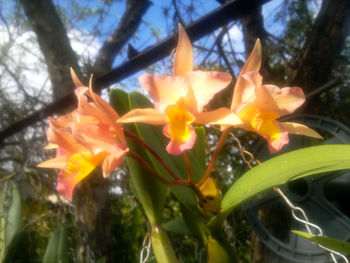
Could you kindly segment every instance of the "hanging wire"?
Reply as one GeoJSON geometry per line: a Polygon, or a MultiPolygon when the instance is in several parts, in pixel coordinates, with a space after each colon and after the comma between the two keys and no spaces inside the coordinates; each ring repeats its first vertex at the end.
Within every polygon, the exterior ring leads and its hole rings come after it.
{"type": "MultiPolygon", "coordinates": [[[[274,189],[285,201],[292,210],[292,214],[295,220],[296,220],[304,224],[309,234],[314,234],[312,230],[311,232],[310,226],[317,230],[318,233],[315,235],[322,236],[323,236],[323,232],[321,228],[317,225],[313,223],[310,222],[306,214],[303,209],[294,205],[282,191],[279,187],[274,187],[274,189]],[[300,212],[302,218],[297,215],[297,212],[300,212]]],[[[344,262],[349,263],[349,262],[345,255],[342,254],[338,252],[323,246],[319,244],[315,244],[318,246],[330,252],[330,255],[333,261],[333,262],[337,263],[338,262],[335,256],[335,254],[343,258],[344,262]]]]}
{"type": "Polygon", "coordinates": [[[140,263],[144,263],[147,262],[148,259],[150,254],[151,244],[151,240],[149,232],[147,232],[145,236],[143,241],[143,245],[142,249],[140,253],[140,263]],[[143,254],[146,253],[145,255],[143,254]]]}
{"type": "MultiPolygon", "coordinates": [[[[313,234],[315,234],[319,236],[323,236],[323,230],[317,225],[309,221],[308,217],[303,209],[294,205],[282,191],[279,187],[274,187],[274,190],[281,196],[291,209],[293,218],[298,221],[304,224],[306,228],[308,233],[313,234]],[[310,229],[312,228],[315,230],[314,232],[310,229]]],[[[240,152],[243,161],[247,164],[250,169],[253,168],[252,163],[260,164],[261,162],[257,159],[254,156],[250,151],[244,150],[238,138],[237,138],[231,133],[233,139],[237,143],[238,147],[232,146],[232,147],[240,152]]],[[[341,253],[328,248],[323,246],[319,244],[315,244],[319,247],[329,252],[332,259],[334,263],[339,263],[335,256],[336,254],[343,259],[345,263],[350,263],[346,256],[341,253]]]]}

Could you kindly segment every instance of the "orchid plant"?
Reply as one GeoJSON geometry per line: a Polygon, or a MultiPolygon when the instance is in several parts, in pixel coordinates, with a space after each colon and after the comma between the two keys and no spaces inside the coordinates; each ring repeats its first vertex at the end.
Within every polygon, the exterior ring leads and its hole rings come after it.
{"type": "Polygon", "coordinates": [[[223,197],[216,181],[211,175],[220,151],[233,130],[242,129],[256,133],[266,140],[271,153],[279,152],[288,142],[288,134],[295,134],[323,139],[318,133],[307,126],[292,122],[278,122],[279,117],[292,113],[304,103],[305,97],[301,88],[297,87],[280,88],[270,84],[262,84],[262,77],[259,73],[261,62],[261,45],[258,39],[252,52],[237,79],[230,108],[220,107],[211,111],[206,111],[206,105],[230,84],[232,79],[230,74],[223,72],[194,70],[192,45],[183,27],[179,24],[179,36],[174,61],[173,76],[144,74],[139,78],[141,85],[149,95],[153,103],[144,96],[135,92],[128,94],[121,90],[112,90],[110,94],[111,106],[94,92],[91,80],[89,87],[85,87],[72,70],[72,77],[77,87],[75,91],[79,106],[72,112],[57,118],[49,118],[50,125],[47,133],[48,149],[56,149],[56,157],[39,164],[38,167],[59,169],[57,181],[57,191],[65,198],[72,199],[74,190],[78,183],[100,166],[105,177],[116,168],[126,162],[134,187],[133,191],[143,207],[151,227],[151,237],[154,253],[159,262],[179,262],[161,220],[168,188],[172,191],[182,205],[184,224],[190,224],[189,228],[206,249],[208,262],[238,262],[234,248],[226,245],[221,236],[221,229],[227,216],[237,204],[264,190],[283,183],[292,178],[309,175],[322,171],[350,168],[350,150],[348,146],[331,152],[326,146],[320,146],[316,149],[304,149],[289,156],[286,153],[281,166],[279,156],[258,165],[234,183],[223,197]],[[211,157],[206,159],[205,125],[216,125],[220,128],[221,136],[211,157]],[[319,160],[304,158],[317,152],[330,162],[326,169],[319,160]],[[300,160],[299,156],[303,156],[304,167],[292,173],[290,167],[295,160],[300,160]],[[289,173],[280,173],[282,169],[289,169],[289,173]],[[265,167],[274,167],[268,174],[265,167]],[[343,166],[335,165],[341,158],[343,166]]]}

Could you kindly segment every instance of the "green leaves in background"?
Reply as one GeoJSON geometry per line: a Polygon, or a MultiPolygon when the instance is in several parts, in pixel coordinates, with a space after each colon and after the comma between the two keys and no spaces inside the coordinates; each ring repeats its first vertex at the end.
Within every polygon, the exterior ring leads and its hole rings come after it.
{"type": "Polygon", "coordinates": [[[43,260],[43,263],[66,263],[70,262],[69,258],[67,236],[66,228],[60,227],[55,230],[52,235],[48,243],[43,260]]]}
{"type": "Polygon", "coordinates": [[[292,230],[292,232],[305,238],[311,241],[330,249],[338,252],[343,253],[350,255],[350,244],[349,242],[345,242],[340,240],[328,237],[313,235],[315,234],[310,234],[306,232],[296,230],[292,230]]]}
{"type": "Polygon", "coordinates": [[[292,180],[314,174],[350,168],[350,145],[322,145],[301,149],[280,155],[262,163],[250,170],[239,178],[229,189],[222,200],[222,210],[220,214],[209,222],[212,229],[219,227],[235,206],[261,192],[265,190],[285,183],[292,180]]]}
{"type": "Polygon", "coordinates": [[[10,245],[19,229],[21,225],[21,200],[19,192],[17,188],[16,184],[11,181],[6,181],[1,184],[0,191],[0,255],[1,263],[6,256],[7,251],[10,245]]]}

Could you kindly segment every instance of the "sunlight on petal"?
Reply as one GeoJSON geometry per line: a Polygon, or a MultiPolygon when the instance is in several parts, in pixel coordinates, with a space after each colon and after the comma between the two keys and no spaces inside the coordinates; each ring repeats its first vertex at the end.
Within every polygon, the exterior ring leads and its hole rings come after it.
{"type": "Polygon", "coordinates": [[[150,124],[155,125],[160,125],[166,123],[166,119],[165,115],[156,110],[152,108],[144,108],[140,109],[136,109],[132,110],[124,115],[118,119],[118,123],[130,123],[141,122],[150,124]]]}
{"type": "Polygon", "coordinates": [[[196,121],[195,119],[195,123],[200,124],[210,124],[215,125],[213,124],[224,125],[238,125],[243,123],[241,119],[235,114],[227,108],[222,107],[222,108],[207,112],[202,112],[196,115],[195,114],[196,121]]]}
{"type": "Polygon", "coordinates": [[[182,97],[186,95],[188,89],[188,85],[184,78],[180,77],[172,76],[154,76],[150,74],[146,73],[139,78],[140,82],[142,86],[150,95],[154,101],[156,108],[163,112],[167,106],[174,104],[182,97]]]}
{"type": "Polygon", "coordinates": [[[209,102],[214,96],[216,94],[227,87],[230,83],[232,79],[231,75],[227,73],[221,72],[211,71],[207,72],[201,71],[194,71],[187,74],[186,79],[192,89],[197,102],[197,111],[200,112],[204,106],[208,104],[209,102]]]}
{"type": "Polygon", "coordinates": [[[178,24],[179,34],[178,38],[179,38],[174,60],[174,75],[179,76],[185,76],[187,73],[192,72],[193,68],[193,61],[192,46],[190,41],[185,30],[184,29],[181,24],[178,24]]]}
{"type": "Polygon", "coordinates": [[[305,96],[301,88],[295,87],[286,87],[280,88],[276,86],[272,85],[263,85],[262,88],[267,91],[270,95],[272,99],[269,104],[267,100],[264,105],[266,105],[266,110],[269,110],[269,107],[275,111],[281,116],[283,116],[294,112],[298,108],[305,102],[305,96]],[[274,101],[273,107],[276,105],[276,109],[272,107],[271,101],[274,101]]]}
{"type": "Polygon", "coordinates": [[[122,163],[124,155],[127,153],[127,150],[124,150],[110,155],[105,158],[102,164],[103,177],[106,178],[108,174],[112,172],[115,169],[122,163]]]}
{"type": "Polygon", "coordinates": [[[287,133],[299,135],[303,135],[320,139],[323,139],[323,137],[315,131],[312,129],[304,125],[298,123],[290,122],[281,122],[280,124],[289,132],[287,133]]]}
{"type": "Polygon", "coordinates": [[[67,159],[68,161],[68,156],[64,155],[62,155],[55,158],[51,159],[48,160],[38,164],[37,167],[44,168],[51,168],[64,169],[66,165],[67,159]]]}
{"type": "Polygon", "coordinates": [[[231,109],[235,108],[235,107],[241,103],[243,99],[242,97],[244,93],[251,93],[245,89],[251,89],[251,85],[243,78],[243,75],[249,72],[259,72],[259,71],[261,64],[261,46],[259,38],[256,42],[254,47],[247,61],[243,67],[238,77],[235,85],[233,98],[231,106],[231,109]]]}

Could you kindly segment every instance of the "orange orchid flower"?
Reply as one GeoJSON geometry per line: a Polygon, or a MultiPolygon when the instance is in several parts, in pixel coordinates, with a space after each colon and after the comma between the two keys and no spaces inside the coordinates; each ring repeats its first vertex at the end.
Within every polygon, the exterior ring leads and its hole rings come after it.
{"type": "Polygon", "coordinates": [[[102,164],[102,170],[105,177],[118,166],[119,166],[128,150],[121,125],[116,123],[119,117],[112,107],[96,94],[92,91],[90,83],[90,89],[82,85],[73,72],[72,73],[73,79],[77,86],[75,93],[78,99],[78,108],[72,112],[56,119],[49,118],[50,124],[47,136],[48,140],[51,144],[48,148],[57,148],[57,157],[46,161],[39,164],[38,167],[60,169],[57,181],[57,189],[60,194],[71,200],[74,187],[97,167],[102,164]],[[87,100],[90,98],[91,102],[87,100]]]}
{"type": "Polygon", "coordinates": [[[191,123],[204,124],[221,124],[225,118],[229,118],[231,122],[240,122],[239,118],[231,115],[229,109],[225,108],[220,108],[210,112],[203,112],[203,107],[208,104],[215,94],[228,86],[232,78],[228,73],[212,71],[207,72],[201,71],[193,71],[193,64],[192,45],[183,27],[179,23],[179,38],[174,61],[173,70],[174,76],[167,76],[153,75],[146,73],[139,78],[142,86],[149,94],[155,103],[155,108],[134,109],[120,118],[118,122],[125,123],[141,122],[156,125],[160,125],[165,124],[163,132],[166,137],[170,138],[170,142],[167,146],[166,150],[171,154],[179,154],[193,147],[196,135],[191,123]]]}
{"type": "Polygon", "coordinates": [[[278,122],[277,119],[282,116],[292,113],[305,102],[305,97],[301,88],[297,87],[286,87],[282,88],[272,85],[262,85],[262,77],[259,73],[261,62],[261,48],[260,41],[257,40],[253,50],[246,63],[239,74],[235,87],[231,107],[232,112],[238,116],[242,120],[243,124],[234,126],[256,132],[266,139],[268,143],[270,152],[273,153],[278,152],[283,146],[289,142],[288,133],[293,134],[297,134],[309,136],[317,138],[322,138],[317,132],[301,124],[290,122],[278,122]]]}

